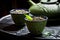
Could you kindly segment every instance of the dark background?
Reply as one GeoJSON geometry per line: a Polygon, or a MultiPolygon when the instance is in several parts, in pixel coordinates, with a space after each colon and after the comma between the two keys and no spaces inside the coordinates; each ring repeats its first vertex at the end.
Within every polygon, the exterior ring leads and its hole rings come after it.
{"type": "MultiPolygon", "coordinates": [[[[28,2],[28,0],[0,0],[0,18],[3,16],[7,15],[8,13],[9,15],[9,11],[14,8],[24,8],[28,9],[30,6],[28,2]]],[[[40,1],[38,0],[32,0],[37,3],[38,2],[40,1]]]]}
{"type": "MultiPolygon", "coordinates": [[[[28,9],[30,6],[28,2],[28,0],[0,0],[0,18],[3,16],[7,15],[8,13],[9,15],[9,11],[14,8],[24,8],[28,9]]],[[[32,0],[36,3],[38,3],[40,1],[38,0],[32,0]]],[[[59,0],[58,1],[60,2],[59,0]]]]}

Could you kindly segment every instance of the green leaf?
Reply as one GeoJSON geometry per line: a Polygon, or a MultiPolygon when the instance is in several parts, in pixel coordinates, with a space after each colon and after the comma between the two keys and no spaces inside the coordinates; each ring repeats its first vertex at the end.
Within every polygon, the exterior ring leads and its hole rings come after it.
{"type": "Polygon", "coordinates": [[[31,16],[24,14],[26,17],[24,17],[30,21],[34,20],[33,19],[31,16]]]}

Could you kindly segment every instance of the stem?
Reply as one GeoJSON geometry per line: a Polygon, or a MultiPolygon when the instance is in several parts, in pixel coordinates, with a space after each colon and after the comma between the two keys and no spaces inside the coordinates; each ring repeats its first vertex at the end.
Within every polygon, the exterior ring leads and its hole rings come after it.
{"type": "Polygon", "coordinates": [[[30,4],[32,5],[36,5],[36,3],[35,3],[31,0],[29,0],[30,4]]]}

